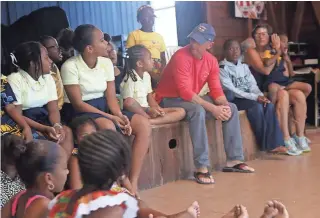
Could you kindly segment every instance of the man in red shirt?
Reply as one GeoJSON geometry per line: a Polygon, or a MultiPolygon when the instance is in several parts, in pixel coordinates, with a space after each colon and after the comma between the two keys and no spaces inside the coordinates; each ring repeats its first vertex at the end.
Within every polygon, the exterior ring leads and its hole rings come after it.
{"type": "Polygon", "coordinates": [[[239,117],[237,107],[233,104],[228,102],[221,87],[219,76],[219,67],[217,59],[206,50],[211,48],[216,34],[214,28],[210,25],[205,23],[201,23],[189,34],[190,44],[179,50],[174,54],[164,70],[162,77],[156,90],[156,99],[164,107],[180,107],[185,109],[187,114],[186,117],[189,123],[190,134],[194,149],[194,163],[197,170],[194,175],[197,182],[203,184],[211,184],[215,182],[209,171],[210,165],[208,154],[208,142],[206,126],[206,119],[213,118],[223,121],[223,131],[224,143],[227,159],[227,166],[222,170],[225,172],[255,172],[252,168],[243,163],[244,159],[239,117]],[[210,90],[209,95],[202,97],[199,96],[200,91],[207,82],[210,90]]]}

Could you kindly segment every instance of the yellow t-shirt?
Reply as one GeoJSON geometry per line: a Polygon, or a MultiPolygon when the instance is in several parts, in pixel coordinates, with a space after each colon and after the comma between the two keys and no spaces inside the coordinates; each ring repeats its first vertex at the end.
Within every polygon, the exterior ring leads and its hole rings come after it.
{"type": "Polygon", "coordinates": [[[165,51],[166,47],[162,36],[159,34],[155,32],[144,32],[140,30],[135,30],[129,34],[126,45],[127,48],[133,47],[132,46],[140,44],[145,46],[151,53],[152,58],[157,59],[161,59],[161,53],[165,51]]]}
{"type": "Polygon", "coordinates": [[[149,106],[147,98],[148,94],[152,93],[151,80],[151,78],[148,72],[143,73],[143,78],[142,78],[133,70],[134,73],[138,81],[134,82],[130,76],[126,82],[124,81],[128,78],[127,77],[126,75],[124,79],[120,85],[120,92],[123,99],[129,98],[129,97],[134,99],[143,107],[149,107],[149,106]]]}

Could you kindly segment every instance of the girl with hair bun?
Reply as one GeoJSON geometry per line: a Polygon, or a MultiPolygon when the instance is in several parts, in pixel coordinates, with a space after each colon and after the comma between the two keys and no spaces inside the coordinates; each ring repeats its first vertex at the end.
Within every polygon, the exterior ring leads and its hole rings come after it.
{"type": "Polygon", "coordinates": [[[50,200],[54,198],[54,194],[62,191],[68,174],[67,163],[68,158],[63,148],[56,144],[56,143],[45,140],[36,140],[26,143],[21,138],[14,135],[6,135],[1,138],[1,149],[7,163],[14,164],[22,182],[25,184],[26,190],[22,191],[17,194],[9,201],[4,206],[1,211],[1,217],[6,218],[21,218],[25,217],[40,218],[46,217],[48,212],[48,204],[50,200]]]}

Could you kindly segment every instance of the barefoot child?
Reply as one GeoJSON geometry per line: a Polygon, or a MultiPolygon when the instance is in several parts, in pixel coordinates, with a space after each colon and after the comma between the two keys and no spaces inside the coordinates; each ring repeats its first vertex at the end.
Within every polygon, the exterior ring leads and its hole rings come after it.
{"type": "MultiPolygon", "coordinates": [[[[100,129],[99,128],[97,124],[94,119],[93,119],[89,116],[84,115],[76,118],[70,123],[70,126],[73,132],[76,143],[79,144],[83,139],[86,136],[96,132],[100,129]]],[[[73,189],[81,189],[83,185],[82,182],[80,170],[78,160],[78,148],[74,148],[72,154],[72,156],[70,160],[70,188],[73,189]]],[[[120,185],[121,185],[127,189],[130,193],[132,193],[132,189],[131,184],[128,178],[124,177],[119,181],[120,185]]]]}
{"type": "Polygon", "coordinates": [[[180,213],[168,216],[145,206],[145,204],[135,198],[125,189],[118,186],[117,181],[128,174],[130,168],[131,158],[131,148],[121,134],[112,130],[105,130],[93,133],[83,138],[79,145],[78,159],[83,183],[83,187],[78,190],[68,190],[61,193],[53,200],[49,203],[49,217],[66,217],[71,218],[84,216],[89,218],[96,217],[121,217],[130,218],[137,217],[148,218],[151,213],[155,217],[163,216],[166,217],[185,217],[196,218],[199,214],[199,206],[196,201],[186,210],[180,213]],[[117,216],[111,216],[110,213],[117,213],[117,216]]]}
{"type": "Polygon", "coordinates": [[[185,113],[184,109],[180,108],[161,108],[155,100],[152,94],[151,81],[150,74],[149,76],[148,71],[153,67],[153,62],[150,51],[142,45],[135,45],[127,50],[128,55],[125,68],[126,74],[120,86],[120,91],[122,96],[124,100],[124,108],[129,111],[134,113],[139,114],[149,119],[151,124],[156,125],[172,123],[181,120],[185,117],[185,113]]]}

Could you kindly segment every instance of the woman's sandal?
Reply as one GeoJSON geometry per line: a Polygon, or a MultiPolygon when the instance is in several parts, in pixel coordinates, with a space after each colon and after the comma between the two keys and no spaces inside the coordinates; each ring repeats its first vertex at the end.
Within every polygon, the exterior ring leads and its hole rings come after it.
{"type": "Polygon", "coordinates": [[[194,176],[197,183],[201,184],[205,184],[207,185],[211,184],[215,184],[215,182],[204,182],[200,179],[202,178],[206,178],[212,180],[213,178],[210,172],[205,173],[199,172],[194,172],[194,176]]]}

